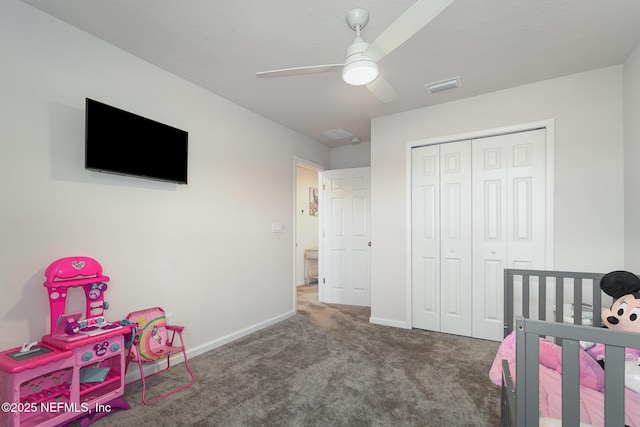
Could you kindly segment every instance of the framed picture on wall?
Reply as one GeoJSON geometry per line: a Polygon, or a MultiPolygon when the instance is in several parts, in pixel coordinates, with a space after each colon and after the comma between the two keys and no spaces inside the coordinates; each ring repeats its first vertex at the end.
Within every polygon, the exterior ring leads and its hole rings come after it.
{"type": "Polygon", "coordinates": [[[312,216],[318,216],[318,188],[309,187],[309,215],[312,216]]]}

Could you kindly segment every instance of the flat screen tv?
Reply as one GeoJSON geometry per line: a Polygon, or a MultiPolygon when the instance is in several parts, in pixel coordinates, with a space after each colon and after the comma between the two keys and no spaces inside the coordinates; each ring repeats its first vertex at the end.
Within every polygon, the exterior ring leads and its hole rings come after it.
{"type": "Polygon", "coordinates": [[[87,98],[85,116],[85,168],[89,170],[140,177],[182,184],[187,184],[188,138],[188,132],[149,119],[91,99],[87,98]]]}

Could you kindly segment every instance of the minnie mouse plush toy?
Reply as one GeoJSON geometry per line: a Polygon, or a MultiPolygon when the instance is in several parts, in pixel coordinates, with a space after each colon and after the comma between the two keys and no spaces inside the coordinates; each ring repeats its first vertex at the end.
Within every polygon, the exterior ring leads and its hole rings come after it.
{"type": "Polygon", "coordinates": [[[601,289],[607,294],[613,297],[614,301],[609,310],[603,310],[602,315],[602,320],[609,329],[634,332],[640,333],[640,278],[634,274],[627,271],[614,271],[603,276],[600,283],[601,289]]]}
{"type": "MultiPolygon", "coordinates": [[[[602,320],[609,329],[621,331],[636,332],[640,333],[640,278],[632,273],[625,271],[614,271],[602,277],[600,285],[603,291],[615,299],[609,310],[603,310],[602,315],[602,320]]],[[[638,360],[640,359],[640,349],[633,349],[627,348],[625,352],[625,386],[637,392],[640,392],[640,368],[638,360]]]]}
{"type": "MultiPolygon", "coordinates": [[[[625,271],[614,271],[603,276],[600,283],[601,288],[605,293],[614,298],[614,301],[610,308],[603,310],[601,317],[606,327],[613,330],[635,332],[640,333],[640,278],[632,273],[625,271]]],[[[601,363],[605,360],[605,345],[587,342],[581,342],[582,348],[595,359],[601,363]]],[[[625,354],[625,360],[630,361],[636,361],[640,359],[640,349],[627,348],[625,354]]]]}

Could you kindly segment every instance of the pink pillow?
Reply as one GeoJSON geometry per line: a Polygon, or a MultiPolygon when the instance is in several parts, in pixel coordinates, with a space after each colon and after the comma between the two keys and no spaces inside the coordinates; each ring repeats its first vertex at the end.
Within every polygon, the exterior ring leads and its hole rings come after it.
{"type": "Polygon", "coordinates": [[[562,369],[562,351],[561,347],[545,339],[540,338],[540,351],[539,362],[543,365],[560,373],[562,369]]]}

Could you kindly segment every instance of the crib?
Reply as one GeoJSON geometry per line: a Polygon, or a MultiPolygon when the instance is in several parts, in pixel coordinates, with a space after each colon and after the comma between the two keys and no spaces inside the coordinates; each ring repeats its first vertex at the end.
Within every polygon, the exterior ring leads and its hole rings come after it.
{"type": "Polygon", "coordinates": [[[540,391],[542,370],[547,370],[540,362],[540,338],[552,338],[561,346],[562,362],[561,384],[558,388],[561,401],[561,426],[580,426],[581,415],[585,410],[593,412],[603,411],[603,420],[597,424],[609,426],[624,426],[632,418],[632,425],[640,425],[640,394],[627,389],[625,394],[625,348],[640,348],[640,334],[602,329],[601,315],[603,303],[608,307],[613,300],[600,290],[599,282],[604,274],[538,270],[504,269],[504,334],[507,338],[515,329],[515,382],[508,360],[502,360],[501,411],[501,426],[506,427],[538,426],[543,424],[541,420],[540,391]],[[604,389],[598,392],[581,386],[580,369],[580,342],[591,342],[604,344],[606,357],[604,372],[604,389]],[[588,308],[592,315],[585,315],[588,308]]]}

